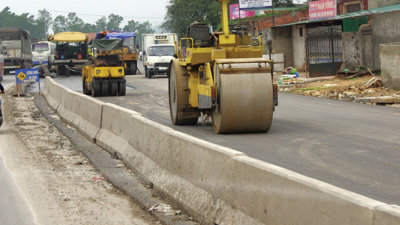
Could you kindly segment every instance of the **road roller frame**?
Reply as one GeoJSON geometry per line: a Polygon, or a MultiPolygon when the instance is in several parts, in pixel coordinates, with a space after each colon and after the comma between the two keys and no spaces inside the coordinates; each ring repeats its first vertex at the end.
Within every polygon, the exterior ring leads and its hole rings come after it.
{"type": "Polygon", "coordinates": [[[217,0],[221,5],[222,11],[221,20],[222,32],[215,32],[207,37],[205,28],[205,24],[194,23],[188,29],[188,35],[177,43],[176,50],[177,59],[171,60],[169,76],[169,100],[171,119],[174,125],[196,125],[200,116],[212,117],[213,126],[216,133],[257,132],[265,132],[269,130],[272,120],[272,114],[277,103],[277,86],[273,84],[273,62],[262,58],[264,50],[263,37],[251,38],[246,31],[240,30],[230,31],[228,23],[228,0],[217,0]]]}
{"type": "Polygon", "coordinates": [[[92,40],[92,45],[97,48],[98,53],[95,57],[91,59],[90,64],[85,66],[82,71],[82,85],[84,94],[90,94],[94,97],[101,96],[125,96],[126,92],[126,81],[124,77],[124,68],[119,61],[118,54],[110,53],[110,49],[111,50],[117,49],[122,47],[122,41],[118,39],[113,40],[92,40]]]}

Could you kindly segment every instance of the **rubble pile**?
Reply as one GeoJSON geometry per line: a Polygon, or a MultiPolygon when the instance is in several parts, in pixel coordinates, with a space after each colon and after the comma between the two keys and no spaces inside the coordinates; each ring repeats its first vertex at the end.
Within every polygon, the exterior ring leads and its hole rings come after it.
{"type": "Polygon", "coordinates": [[[280,86],[279,90],[283,92],[288,92],[296,94],[324,98],[369,104],[380,104],[385,105],[400,104],[400,90],[389,89],[384,87],[382,82],[382,78],[379,76],[364,75],[359,77],[353,77],[349,78],[344,76],[337,76],[333,79],[316,81],[308,83],[300,81],[293,84],[280,86]]]}

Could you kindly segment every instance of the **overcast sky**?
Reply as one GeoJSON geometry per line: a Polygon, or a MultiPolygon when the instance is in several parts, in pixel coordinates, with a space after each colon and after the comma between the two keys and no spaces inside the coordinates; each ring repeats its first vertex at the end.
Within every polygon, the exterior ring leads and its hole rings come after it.
{"type": "MultiPolygon", "coordinates": [[[[112,13],[119,15],[124,17],[123,26],[130,20],[140,21],[143,22],[148,20],[154,25],[160,25],[163,21],[166,11],[166,6],[169,2],[169,0],[0,0],[0,11],[9,5],[11,11],[17,14],[28,13],[36,17],[38,10],[45,9],[51,13],[54,19],[56,16],[61,15],[65,16],[70,12],[76,12],[78,16],[86,22],[94,24],[101,16],[107,16],[112,13]]],[[[294,0],[294,2],[303,2],[307,0],[294,0]]]]}
{"type": "Polygon", "coordinates": [[[9,5],[11,11],[17,13],[15,14],[28,13],[37,16],[38,10],[45,9],[51,13],[54,19],[56,16],[61,15],[66,16],[70,12],[76,12],[80,18],[89,23],[94,23],[102,16],[107,16],[112,13],[119,15],[124,17],[124,25],[129,20],[141,21],[142,22],[147,20],[154,24],[161,24],[166,12],[166,6],[169,0],[0,0],[0,11],[9,5]]]}

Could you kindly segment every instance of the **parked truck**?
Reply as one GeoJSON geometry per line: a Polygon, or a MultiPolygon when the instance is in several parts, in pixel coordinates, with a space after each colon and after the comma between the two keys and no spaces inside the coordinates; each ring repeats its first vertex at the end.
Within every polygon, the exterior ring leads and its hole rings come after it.
{"type": "Polygon", "coordinates": [[[2,40],[2,44],[5,49],[7,53],[4,57],[4,73],[7,74],[15,73],[15,69],[20,69],[31,68],[32,66],[31,38],[30,33],[25,30],[13,28],[0,28],[0,39],[2,40]]]}
{"type": "Polygon", "coordinates": [[[160,74],[168,74],[169,70],[169,65],[171,61],[174,57],[175,51],[175,47],[174,43],[177,39],[177,35],[174,33],[165,33],[161,34],[142,34],[143,65],[145,69],[145,76],[150,79],[151,79],[153,75],[160,74]]]}

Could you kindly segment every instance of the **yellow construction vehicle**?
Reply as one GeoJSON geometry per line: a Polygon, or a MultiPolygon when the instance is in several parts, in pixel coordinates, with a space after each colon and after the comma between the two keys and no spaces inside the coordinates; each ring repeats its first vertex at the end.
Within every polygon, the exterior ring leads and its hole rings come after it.
{"type": "Polygon", "coordinates": [[[262,58],[264,47],[262,35],[256,38],[250,36],[246,31],[238,29],[230,31],[228,21],[228,0],[217,0],[221,5],[222,9],[221,22],[223,31],[210,34],[207,24],[194,23],[188,27],[187,37],[181,39],[176,48],[177,59],[173,59],[170,64],[169,81],[169,103],[171,119],[174,125],[196,125],[200,116],[207,118],[211,115],[214,131],[219,134],[224,133],[251,132],[267,132],[271,126],[274,108],[277,104],[277,85],[273,85],[273,62],[262,58]]]}
{"type": "Polygon", "coordinates": [[[114,50],[121,50],[123,47],[121,39],[105,40],[99,40],[93,39],[90,44],[96,53],[90,61],[90,64],[85,66],[82,71],[82,78],[83,94],[90,94],[94,97],[99,96],[125,96],[126,92],[126,81],[124,77],[124,71],[123,62],[119,62],[119,55],[115,54],[109,54],[114,50]]]}

